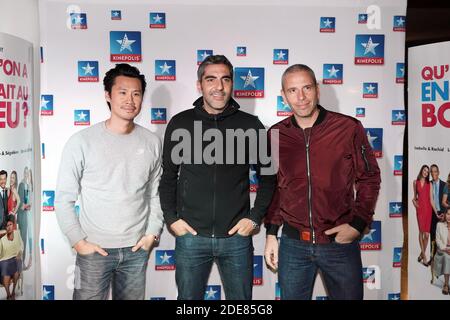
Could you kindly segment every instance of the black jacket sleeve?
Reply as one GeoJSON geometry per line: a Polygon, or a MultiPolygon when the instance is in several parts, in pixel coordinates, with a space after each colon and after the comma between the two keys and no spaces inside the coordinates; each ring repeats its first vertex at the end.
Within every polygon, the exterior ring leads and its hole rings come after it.
{"type": "Polygon", "coordinates": [[[176,208],[177,204],[177,186],[179,170],[180,165],[173,162],[171,156],[172,150],[178,142],[171,139],[173,131],[177,128],[174,119],[172,119],[168,125],[165,132],[163,149],[162,164],[163,171],[160,182],[159,189],[161,207],[164,215],[164,219],[168,227],[173,223],[179,219],[176,208]]]}
{"type": "Polygon", "coordinates": [[[269,206],[276,186],[276,173],[273,169],[273,162],[271,156],[270,143],[264,126],[257,118],[257,123],[256,125],[258,130],[263,130],[265,134],[258,134],[258,156],[257,163],[255,166],[256,173],[259,183],[256,197],[253,208],[252,208],[248,217],[259,225],[262,221],[267,212],[269,206]],[[267,146],[265,149],[259,150],[263,145],[267,146]],[[262,157],[261,158],[261,153],[267,155],[262,157]],[[264,142],[259,140],[264,139],[264,142]]]}

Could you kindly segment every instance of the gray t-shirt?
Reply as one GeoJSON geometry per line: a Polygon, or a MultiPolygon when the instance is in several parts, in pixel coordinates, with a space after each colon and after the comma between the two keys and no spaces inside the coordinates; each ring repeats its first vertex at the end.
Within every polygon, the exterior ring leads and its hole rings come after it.
{"type": "Polygon", "coordinates": [[[159,199],[158,188],[161,172],[161,143],[159,138],[148,130],[136,124],[132,132],[128,134],[116,134],[106,128],[105,121],[75,133],[67,142],[63,151],[58,175],[55,199],[55,208],[57,219],[62,231],[68,238],[71,246],[83,239],[99,245],[104,248],[120,248],[134,246],[142,236],[148,234],[159,235],[163,225],[163,217],[159,199]],[[80,211],[77,217],[74,205],[80,195],[80,211]]]}

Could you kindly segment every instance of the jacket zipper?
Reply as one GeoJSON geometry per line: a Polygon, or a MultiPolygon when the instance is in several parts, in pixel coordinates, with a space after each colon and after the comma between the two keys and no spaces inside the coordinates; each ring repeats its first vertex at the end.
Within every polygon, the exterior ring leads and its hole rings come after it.
{"type": "MultiPolygon", "coordinates": [[[[212,231],[212,236],[214,239],[215,235],[215,227],[216,201],[216,175],[217,164],[214,164],[213,177],[213,212],[212,231]]],[[[214,115],[214,121],[216,129],[218,129],[217,121],[217,117],[218,116],[214,115]]]]}
{"type": "Polygon", "coordinates": [[[364,145],[361,146],[361,151],[363,159],[365,163],[367,173],[368,172],[370,172],[370,167],[368,161],[366,157],[366,152],[365,154],[366,149],[364,145]]]}
{"type": "Polygon", "coordinates": [[[308,185],[308,196],[309,216],[309,220],[310,226],[312,233],[312,241],[314,245],[316,242],[312,216],[312,188],[311,183],[310,162],[309,151],[311,132],[308,136],[308,138],[306,138],[306,132],[307,131],[303,130],[306,146],[306,155],[307,165],[308,185]]]}
{"type": "Polygon", "coordinates": [[[181,212],[183,213],[185,210],[185,201],[187,193],[187,182],[189,181],[185,180],[184,179],[182,187],[183,185],[182,200],[181,198],[182,202],[182,207],[181,212]]]}

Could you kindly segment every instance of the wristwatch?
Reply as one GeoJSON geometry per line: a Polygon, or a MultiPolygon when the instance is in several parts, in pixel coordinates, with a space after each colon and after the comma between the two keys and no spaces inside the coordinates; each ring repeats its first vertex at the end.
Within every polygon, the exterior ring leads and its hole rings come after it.
{"type": "Polygon", "coordinates": [[[255,230],[259,228],[259,224],[258,224],[252,220],[251,219],[253,230],[255,230]]]}

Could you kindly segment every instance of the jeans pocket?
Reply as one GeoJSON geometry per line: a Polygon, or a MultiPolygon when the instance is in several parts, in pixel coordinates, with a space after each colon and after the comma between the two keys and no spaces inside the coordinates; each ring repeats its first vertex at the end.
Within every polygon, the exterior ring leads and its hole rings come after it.
{"type": "Polygon", "coordinates": [[[144,249],[143,247],[139,247],[141,248],[137,251],[142,251],[147,253],[148,255],[150,252],[150,248],[148,249],[144,249]]]}
{"type": "Polygon", "coordinates": [[[348,246],[352,245],[356,242],[358,241],[356,240],[352,240],[354,241],[344,243],[340,242],[337,242],[335,238],[334,238],[332,242],[332,243],[337,245],[340,246],[348,246]]]}
{"type": "Polygon", "coordinates": [[[176,236],[176,238],[182,238],[187,236],[191,234],[190,232],[187,232],[181,235],[176,236]]]}
{"type": "Polygon", "coordinates": [[[88,258],[93,256],[97,253],[95,250],[94,252],[86,254],[83,254],[77,253],[78,256],[84,258],[88,258]]]}
{"type": "Polygon", "coordinates": [[[142,256],[142,259],[148,260],[150,257],[150,252],[151,252],[149,248],[149,250],[145,250],[145,249],[141,247],[137,252],[134,252],[140,256],[142,256]]]}
{"type": "Polygon", "coordinates": [[[244,238],[249,238],[252,236],[250,235],[242,235],[237,232],[232,236],[234,236],[244,238]]]}

